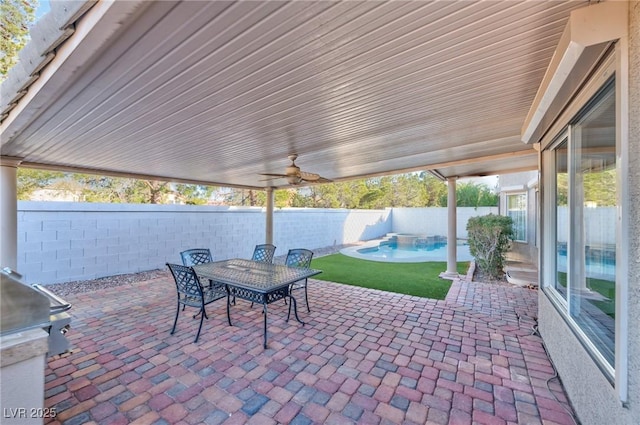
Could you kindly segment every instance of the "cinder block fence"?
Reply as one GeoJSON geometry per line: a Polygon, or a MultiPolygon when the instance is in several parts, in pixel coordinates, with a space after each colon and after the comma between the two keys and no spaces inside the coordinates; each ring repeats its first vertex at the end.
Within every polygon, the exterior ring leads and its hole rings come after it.
{"type": "MultiPolygon", "coordinates": [[[[49,284],[164,268],[166,262],[179,262],[179,252],[189,248],[199,247],[210,248],[215,259],[250,258],[254,246],[265,241],[265,214],[263,208],[168,205],[104,204],[23,201],[18,203],[18,269],[27,282],[49,284]]],[[[378,238],[390,232],[446,235],[446,208],[431,208],[368,210],[312,209],[276,209],[274,216],[274,243],[277,247],[276,255],[284,255],[291,248],[302,247],[312,249],[378,238]]],[[[496,208],[459,208],[458,237],[466,237],[466,220],[471,216],[498,212],[496,208]]]]}

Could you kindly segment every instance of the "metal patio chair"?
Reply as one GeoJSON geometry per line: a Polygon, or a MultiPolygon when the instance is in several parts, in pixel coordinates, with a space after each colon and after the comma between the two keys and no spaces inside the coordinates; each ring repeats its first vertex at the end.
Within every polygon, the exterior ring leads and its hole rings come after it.
{"type": "MultiPolygon", "coordinates": [[[[196,248],[194,249],[189,249],[181,252],[180,255],[184,266],[194,266],[211,262],[213,262],[213,258],[211,253],[208,248],[196,248]]],[[[208,285],[212,288],[218,288],[218,290],[225,290],[224,285],[218,282],[210,280],[208,285]]],[[[232,303],[235,305],[235,296],[232,303]]]]}
{"type": "Polygon", "coordinates": [[[192,266],[212,262],[213,258],[209,249],[207,248],[197,248],[195,249],[189,249],[181,252],[180,255],[184,266],[192,266]]]}
{"type": "MultiPolygon", "coordinates": [[[[305,268],[310,268],[313,252],[307,249],[290,249],[285,260],[285,265],[290,267],[305,268]]],[[[308,312],[310,312],[309,301],[308,303],[307,280],[309,279],[306,279],[295,282],[290,285],[290,292],[299,289],[304,289],[305,293],[305,300],[308,312]]]]}
{"type": "Polygon", "coordinates": [[[273,260],[276,248],[273,244],[260,244],[255,247],[252,257],[252,260],[267,263],[273,263],[273,260]]]}
{"type": "MultiPolygon", "coordinates": [[[[273,244],[259,244],[255,246],[253,254],[251,260],[261,262],[272,264],[276,248],[273,244]]],[[[251,303],[251,308],[253,307],[254,303],[251,303]]]]}
{"type": "Polygon", "coordinates": [[[186,266],[167,263],[176,283],[177,295],[177,308],[171,335],[175,332],[181,305],[183,310],[187,306],[198,308],[200,310],[192,317],[195,318],[200,315],[200,322],[194,343],[198,341],[204,318],[208,318],[206,311],[205,306],[219,299],[226,298],[227,295],[224,289],[215,286],[203,287],[197,275],[191,266],[186,266]]]}

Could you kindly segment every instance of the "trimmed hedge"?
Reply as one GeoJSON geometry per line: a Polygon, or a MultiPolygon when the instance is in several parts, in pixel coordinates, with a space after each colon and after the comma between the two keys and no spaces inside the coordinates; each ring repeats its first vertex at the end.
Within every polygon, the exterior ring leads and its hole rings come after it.
{"type": "Polygon", "coordinates": [[[513,222],[511,217],[490,214],[488,215],[470,218],[467,223],[468,241],[471,253],[474,257],[477,265],[482,272],[492,277],[496,278],[500,276],[502,272],[505,255],[513,235],[513,222]]]}

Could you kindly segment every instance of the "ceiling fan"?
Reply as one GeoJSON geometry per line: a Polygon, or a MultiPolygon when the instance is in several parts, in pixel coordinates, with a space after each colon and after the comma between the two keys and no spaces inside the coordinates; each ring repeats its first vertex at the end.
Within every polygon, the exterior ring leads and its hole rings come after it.
{"type": "Polygon", "coordinates": [[[303,182],[316,183],[327,183],[332,181],[317,174],[303,171],[294,163],[298,156],[297,154],[291,154],[287,156],[291,163],[286,169],[284,174],[261,173],[261,175],[268,176],[267,180],[269,179],[286,178],[289,184],[293,185],[297,185],[303,182]]]}

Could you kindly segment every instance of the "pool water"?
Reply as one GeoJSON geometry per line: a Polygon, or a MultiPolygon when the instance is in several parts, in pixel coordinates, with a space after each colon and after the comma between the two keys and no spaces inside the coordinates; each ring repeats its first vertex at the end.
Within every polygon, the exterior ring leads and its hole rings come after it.
{"type": "MultiPolygon", "coordinates": [[[[606,280],[615,281],[616,269],[616,265],[614,260],[608,260],[604,259],[598,260],[590,259],[586,259],[585,265],[585,273],[586,277],[606,280]]],[[[558,254],[557,259],[557,267],[558,271],[566,273],[567,271],[567,261],[566,252],[558,254]]]]}
{"type": "MultiPolygon", "coordinates": [[[[440,242],[416,245],[400,245],[396,243],[391,243],[387,241],[374,241],[370,246],[360,247],[352,247],[341,250],[342,254],[356,258],[374,261],[385,262],[447,262],[447,242],[440,242]]],[[[457,261],[469,261],[473,258],[469,251],[469,246],[465,244],[458,244],[457,249],[457,261]]]]}

